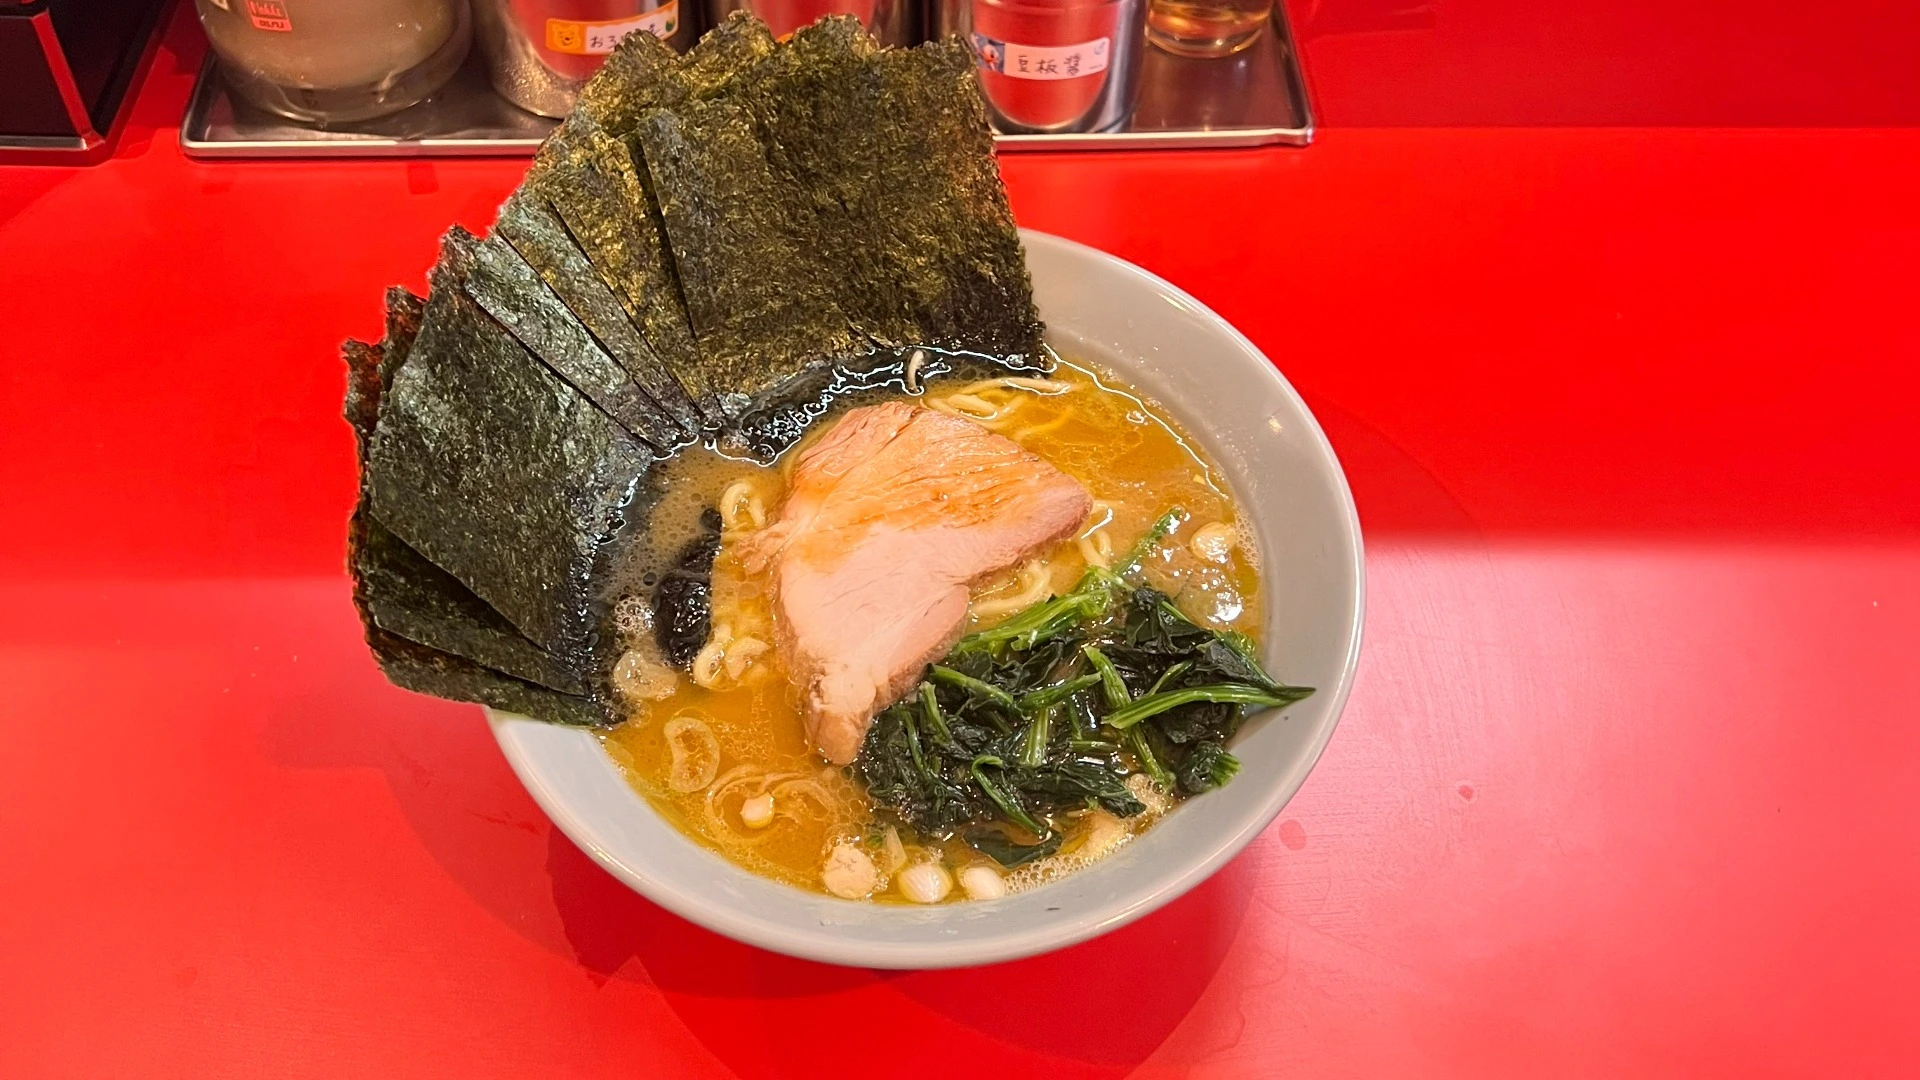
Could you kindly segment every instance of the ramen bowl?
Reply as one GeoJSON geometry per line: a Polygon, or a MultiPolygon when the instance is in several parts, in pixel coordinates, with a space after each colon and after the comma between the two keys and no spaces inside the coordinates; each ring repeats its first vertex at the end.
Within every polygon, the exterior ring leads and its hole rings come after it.
{"type": "Polygon", "coordinates": [[[1091,248],[1044,234],[1024,232],[1028,263],[1049,342],[1065,356],[1111,371],[1161,404],[1220,463],[1258,547],[1265,600],[1264,652],[1268,668],[1281,680],[1318,689],[1305,701],[1251,718],[1231,746],[1243,767],[1231,784],[1189,800],[1116,853],[1057,881],[998,899],[921,907],[842,900],[761,877],[700,845],[665,820],[629,783],[593,733],[496,712],[488,714],[497,740],[520,780],[556,825],[615,877],[666,909],[721,934],[773,951],[824,962],[874,968],[940,968],[1004,961],[1061,948],[1117,928],[1173,900],[1217,871],[1269,826],[1303,782],[1328,743],[1350,691],[1359,653],[1364,594],[1361,534],[1345,476],[1319,425],[1277,368],[1242,334],[1190,296],[1138,267],[1091,248]]]}

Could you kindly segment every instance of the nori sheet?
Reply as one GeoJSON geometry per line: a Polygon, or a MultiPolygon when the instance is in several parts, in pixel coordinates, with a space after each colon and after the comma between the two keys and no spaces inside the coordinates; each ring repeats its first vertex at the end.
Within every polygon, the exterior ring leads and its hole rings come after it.
{"type": "Polygon", "coordinates": [[[343,344],[343,355],[349,368],[343,415],[355,430],[358,458],[363,462],[378,414],[380,398],[416,335],[425,301],[401,286],[388,288],[385,299],[385,334],[380,342],[372,344],[350,339],[343,344]]]}
{"type": "Polygon", "coordinates": [[[754,398],[810,368],[853,353],[860,345],[848,320],[834,301],[823,267],[812,257],[809,224],[771,170],[747,109],[732,98],[711,98],[647,114],[636,133],[665,225],[683,300],[700,354],[696,372],[681,371],[681,379],[697,397],[712,391],[729,420],[745,412],[754,398]]]}
{"type": "Polygon", "coordinates": [[[660,107],[723,95],[735,87],[757,61],[774,53],[776,45],[764,23],[738,12],[699,41],[683,59],[661,43],[629,34],[588,84],[566,122],[543,145],[521,190],[547,198],[607,286],[617,297],[664,368],[685,391],[706,425],[717,425],[729,418],[718,397],[728,388],[711,384],[691,328],[661,214],[649,191],[649,179],[628,136],[643,115],[660,107]]]}
{"type": "MultiPolygon", "coordinates": [[[[577,114],[542,147],[549,162],[530,175],[526,189],[546,197],[603,282],[610,288],[661,362],[698,407],[708,395],[687,380],[688,360],[697,355],[659,226],[634,203],[639,180],[626,181],[635,172],[625,145],[605,139],[577,114]]],[[[702,420],[711,424],[721,419],[717,410],[701,407],[702,420]]]]}
{"type": "Polygon", "coordinates": [[[452,235],[444,242],[421,332],[384,397],[367,469],[373,514],[403,541],[464,584],[558,662],[586,677],[610,670],[612,637],[602,632],[609,598],[599,591],[625,559],[631,540],[623,515],[654,460],[651,452],[519,346],[458,288],[468,266],[452,235]]]}
{"type": "Polygon", "coordinates": [[[463,285],[469,297],[515,336],[521,344],[632,433],[665,452],[687,440],[687,435],[597,343],[584,325],[506,240],[497,235],[481,241],[455,226],[456,242],[471,244],[471,268],[463,285]]]}
{"type": "Polygon", "coordinates": [[[657,106],[660,99],[660,88],[674,79],[681,57],[654,35],[628,34],[602,62],[599,73],[583,87],[567,123],[584,116],[606,131],[618,134],[631,130],[643,113],[657,106]]]}
{"type": "Polygon", "coordinates": [[[682,58],[663,42],[629,34],[603,63],[600,74],[584,86],[569,124],[584,116],[609,135],[619,138],[632,131],[646,113],[661,107],[726,91],[747,68],[775,51],[776,42],[766,25],[746,11],[737,11],[702,37],[682,58]]]}
{"type": "Polygon", "coordinates": [[[376,433],[381,398],[416,337],[425,301],[397,286],[387,292],[387,334],[377,346],[349,340],[346,349],[350,370],[346,417],[354,427],[362,470],[361,495],[349,523],[348,554],[355,604],[368,630],[379,629],[553,689],[578,694],[587,693],[588,682],[554,662],[457,580],[412,549],[377,521],[368,505],[366,453],[376,433]]]}
{"type": "Polygon", "coordinates": [[[384,674],[395,686],[436,697],[471,702],[549,722],[577,726],[612,726],[623,718],[605,702],[565,694],[490,670],[461,657],[439,651],[371,626],[366,632],[369,646],[384,674]]]}
{"type": "Polygon", "coordinates": [[[385,294],[385,335],[381,343],[385,362],[381,372],[383,387],[391,382],[392,373],[404,362],[405,356],[417,335],[424,312],[425,299],[400,286],[391,286],[385,294]]]}
{"type": "Polygon", "coordinates": [[[357,461],[361,468],[361,493],[366,491],[366,458],[375,434],[382,397],[417,336],[425,301],[404,288],[397,286],[388,288],[385,299],[386,332],[378,344],[370,344],[350,339],[342,347],[348,369],[348,381],[343,414],[355,432],[357,461]]]}
{"type": "MultiPolygon", "coordinates": [[[[1032,299],[1032,283],[994,152],[991,131],[970,52],[958,39],[950,39],[908,51],[888,50],[875,53],[868,62],[876,85],[873,124],[892,136],[887,168],[877,168],[867,190],[880,196],[867,221],[890,223],[888,256],[896,273],[921,269],[918,297],[935,343],[1005,358],[1029,367],[1051,367],[1041,339],[1044,328],[1032,299]],[[910,247],[912,237],[927,238],[929,251],[917,258],[910,247]],[[918,176],[921,198],[913,199],[900,188],[918,176]],[[903,122],[883,123],[882,117],[904,117],[903,122]],[[943,293],[933,285],[942,279],[947,283],[943,293]]],[[[843,252],[842,270],[860,256],[843,252]]]]}
{"type": "Polygon", "coordinates": [[[777,183],[809,217],[806,228],[814,255],[836,286],[833,296],[862,333],[885,347],[936,345],[1016,358],[1022,367],[1045,364],[1023,254],[994,158],[969,52],[957,39],[908,50],[877,50],[856,19],[839,15],[803,28],[730,98],[748,106],[777,183]]]}
{"type": "Polygon", "coordinates": [[[377,520],[363,501],[349,525],[349,560],[355,580],[355,598],[365,619],[380,629],[514,677],[566,693],[586,696],[594,690],[597,682],[556,662],[518,631],[512,624],[453,577],[404,543],[377,520]]]}
{"type": "Polygon", "coordinates": [[[690,435],[699,431],[702,421],[691,400],[642,335],[613,291],[603,282],[548,202],[529,190],[515,193],[503,205],[493,232],[510,243],[646,393],[690,435]]]}
{"type": "Polygon", "coordinates": [[[658,357],[684,387],[708,424],[719,423],[725,416],[715,403],[715,390],[697,382],[699,350],[695,341],[663,221],[633,148],[587,124],[580,126],[581,156],[608,187],[630,217],[622,228],[632,269],[631,287],[643,332],[658,357]]]}
{"type": "Polygon", "coordinates": [[[626,298],[628,308],[655,353],[693,399],[709,424],[718,425],[730,418],[719,397],[729,388],[712,382],[692,330],[664,221],[632,132],[642,116],[661,107],[721,96],[735,88],[757,62],[774,53],[776,42],[762,22],[738,12],[699,40],[683,59],[661,44],[629,37],[602,68],[607,74],[592,80],[560,133],[550,139],[533,171],[534,183],[556,193],[555,205],[607,279],[626,298]],[[624,220],[610,195],[617,195],[627,211],[624,220]],[[558,178],[586,181],[584,185],[556,183],[558,178]]]}
{"type": "Polygon", "coordinates": [[[731,92],[754,67],[777,50],[778,43],[765,23],[744,10],[736,10],[723,22],[704,35],[685,55],[674,72],[673,85],[669,92],[680,96],[660,99],[663,105],[721,95],[731,92]]]}
{"type": "Polygon", "coordinates": [[[996,166],[969,55],[957,41],[913,50],[878,50],[851,19],[827,19],[777,47],[761,22],[737,13],[680,59],[650,35],[631,35],[587,86],[573,115],[547,143],[486,244],[449,234],[428,300],[389,294],[389,337],[379,345],[350,343],[347,413],[362,441],[364,500],[349,533],[370,646],[396,685],[570,724],[620,720],[605,680],[616,644],[605,617],[655,486],[645,483],[655,455],[608,415],[624,415],[647,440],[722,425],[721,439],[769,450],[795,439],[836,393],[856,394],[895,377],[900,345],[929,345],[1011,357],[1012,366],[1045,364],[1027,274],[996,166]],[[468,287],[552,363],[550,370],[467,295],[468,287]],[[567,370],[583,354],[590,371],[567,370]]]}
{"type": "Polygon", "coordinates": [[[383,352],[380,344],[348,339],[342,344],[342,353],[348,369],[348,375],[343,414],[354,430],[359,455],[363,460],[377,412],[378,402],[382,389],[380,370],[383,364],[383,352]]]}

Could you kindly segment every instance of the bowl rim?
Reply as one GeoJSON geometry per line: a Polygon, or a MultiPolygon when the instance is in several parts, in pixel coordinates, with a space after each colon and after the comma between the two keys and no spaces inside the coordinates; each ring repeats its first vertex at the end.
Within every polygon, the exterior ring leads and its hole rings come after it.
{"type": "Polygon", "coordinates": [[[491,709],[485,710],[495,738],[517,777],[550,820],[593,860],[627,886],[682,918],[734,939],[775,952],[826,963],[869,968],[928,969],[982,965],[1023,958],[1076,944],[1119,928],[1171,902],[1216,873],[1272,824],[1317,764],[1337,728],[1355,682],[1364,628],[1366,588],[1363,537],[1351,490],[1337,454],[1307,404],[1266,354],[1229,322],[1183,290],[1139,266],[1096,248],[1037,230],[1019,230],[1026,247],[1052,248],[1103,262],[1207,322],[1259,362],[1265,376],[1308,419],[1313,446],[1332,464],[1341,526],[1349,540],[1354,595],[1348,645],[1327,710],[1327,719],[1309,745],[1302,764],[1273,785],[1233,831],[1217,839],[1206,859],[1143,890],[1101,906],[1066,915],[1058,922],[994,937],[961,935],[947,940],[907,943],[863,941],[849,936],[797,934],[792,927],[712,902],[665,877],[656,877],[615,857],[598,838],[598,831],[535,767],[523,736],[550,729],[551,725],[491,709]]]}

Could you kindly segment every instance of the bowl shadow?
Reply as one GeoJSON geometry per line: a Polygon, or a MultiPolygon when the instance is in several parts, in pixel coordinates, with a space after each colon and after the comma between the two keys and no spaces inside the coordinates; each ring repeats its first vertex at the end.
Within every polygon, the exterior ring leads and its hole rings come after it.
{"type": "Polygon", "coordinates": [[[502,925],[554,955],[570,960],[594,988],[618,982],[653,989],[717,1060],[742,1078],[889,1075],[899,1069],[903,1053],[935,1033],[952,1052],[919,1072],[997,1067],[1100,1078],[1125,1075],[1157,1052],[1213,981],[1247,914],[1253,879],[1237,862],[1151,915],[1087,943],[1022,961],[947,971],[884,972],[805,961],[745,945],[683,920],[634,892],[596,864],[543,816],[510,769],[477,709],[393,690],[367,660],[343,586],[337,598],[311,597],[302,652],[303,688],[269,705],[262,737],[269,757],[283,768],[318,770],[369,769],[379,773],[419,843],[447,876],[502,925]],[[854,1016],[886,1019],[890,1035],[824,1046],[820,1033],[843,1028],[854,1016]],[[1048,1001],[1045,1023],[1036,1022],[1035,1001],[1048,1001]],[[1153,962],[1178,951],[1178,963],[1153,962]]]}
{"type": "Polygon", "coordinates": [[[1147,1060],[1182,1023],[1214,978],[1246,918],[1252,880],[1233,864],[1156,913],[1091,941],[1033,958],[980,967],[933,971],[886,972],[843,967],[792,958],[733,941],[681,919],[625,887],[555,829],[549,835],[548,869],[556,908],[576,961],[597,980],[638,978],[657,988],[696,1037],[738,1076],[752,1080],[775,1077],[888,1075],[901,1067],[901,1050],[943,1032],[964,1037],[970,1074],[984,1062],[1030,1070],[1043,1061],[1069,1075],[1122,1076],[1147,1060]],[[821,1046],[823,1033],[845,1028],[857,1016],[904,1016],[927,1020],[918,1030],[838,1044],[829,1055],[802,1049],[821,1046]],[[1150,958],[1176,954],[1179,963],[1157,964],[1150,958]]]}

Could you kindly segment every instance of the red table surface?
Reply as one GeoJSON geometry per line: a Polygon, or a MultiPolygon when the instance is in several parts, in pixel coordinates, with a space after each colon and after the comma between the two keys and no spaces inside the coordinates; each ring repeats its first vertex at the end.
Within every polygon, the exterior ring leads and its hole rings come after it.
{"type": "MultiPolygon", "coordinates": [[[[1108,937],[1038,959],[962,972],[880,973],[799,962],[730,942],[666,914],[606,876],[551,826],[517,785],[475,709],[390,689],[364,653],[340,562],[354,480],[338,340],[378,334],[380,287],[420,281],[442,228],[484,225],[523,167],[516,161],[193,164],[172,141],[198,47],[177,23],[116,161],[94,169],[0,172],[0,1077],[444,1076],[857,1077],[1913,1076],[1920,1061],[1920,510],[1919,131],[1332,127],[1307,151],[1008,157],[1004,168],[1021,223],[1110,249],[1186,288],[1248,332],[1306,395],[1346,464],[1369,536],[1367,641],[1356,690],[1328,753],[1280,819],[1240,859],[1182,900],[1108,937]]],[[[1364,71],[1333,51],[1319,77],[1358,87],[1364,71]]]]}

